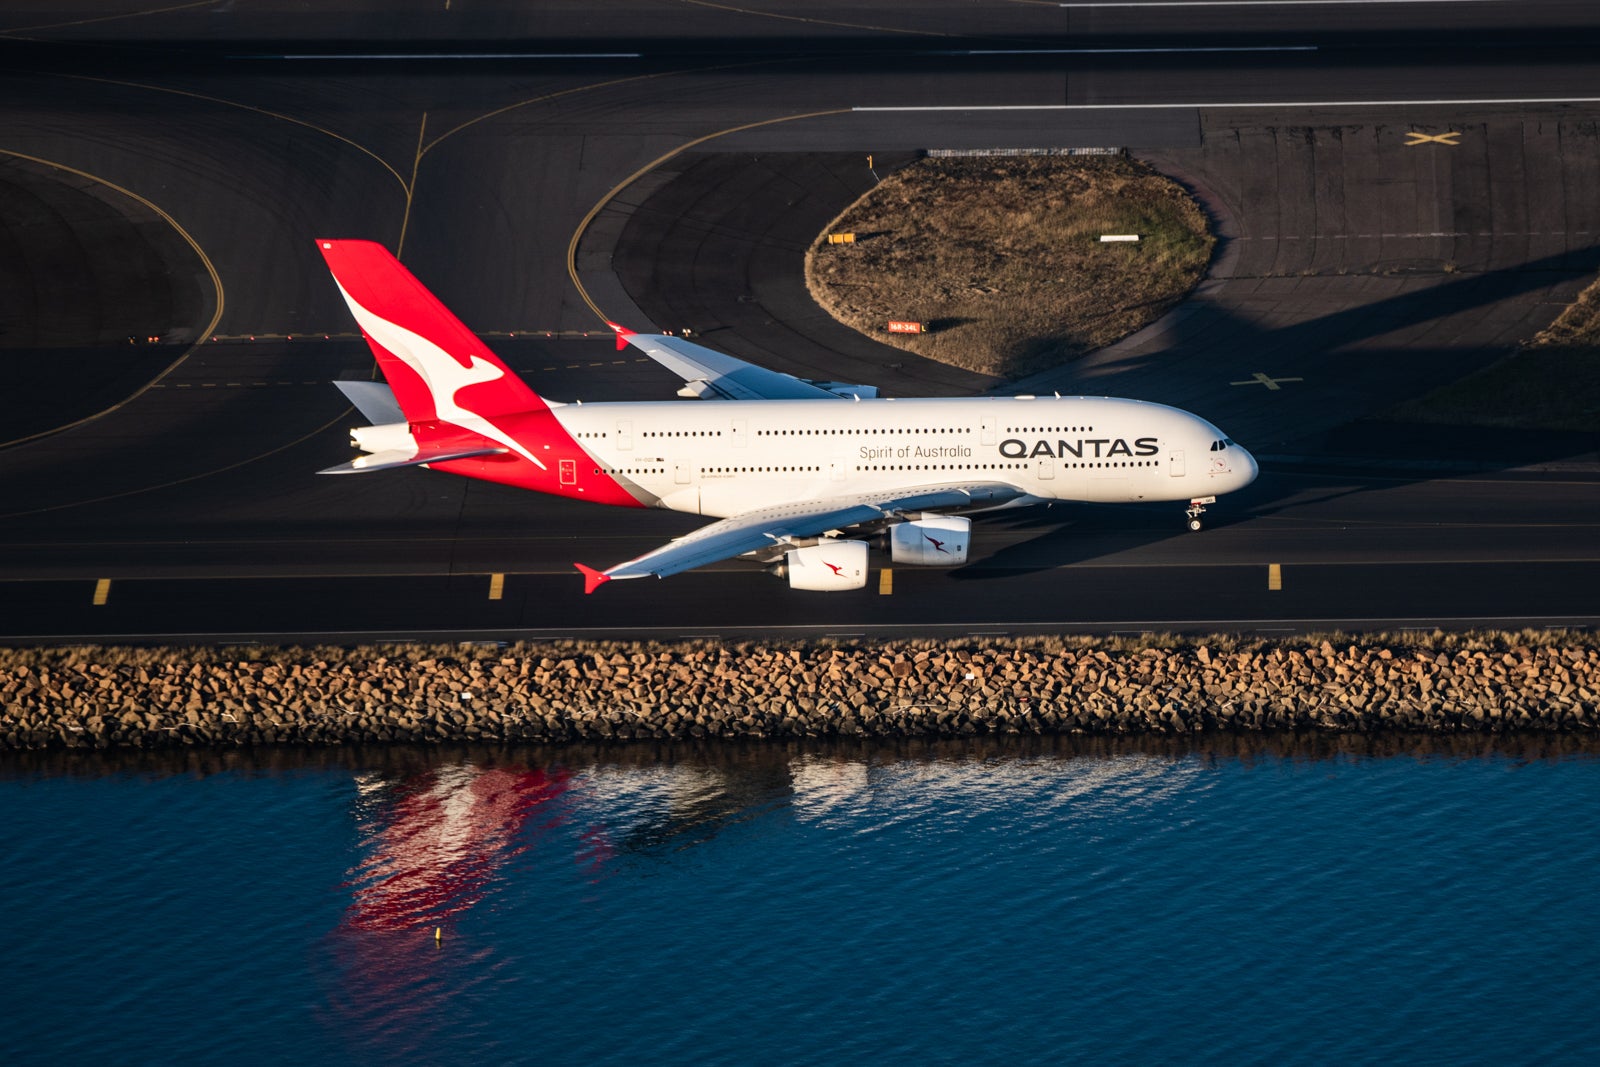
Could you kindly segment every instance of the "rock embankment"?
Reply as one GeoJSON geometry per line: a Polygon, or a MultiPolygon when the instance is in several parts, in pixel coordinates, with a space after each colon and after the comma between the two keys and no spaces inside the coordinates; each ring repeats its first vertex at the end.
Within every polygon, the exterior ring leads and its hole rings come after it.
{"type": "Polygon", "coordinates": [[[278,649],[108,649],[0,650],[0,749],[492,740],[553,742],[707,738],[970,736],[980,734],[1184,734],[1209,730],[1423,731],[1427,732],[1594,731],[1600,724],[1600,638],[1584,633],[1313,641],[1032,639],[803,646],[565,642],[555,645],[278,649]]]}

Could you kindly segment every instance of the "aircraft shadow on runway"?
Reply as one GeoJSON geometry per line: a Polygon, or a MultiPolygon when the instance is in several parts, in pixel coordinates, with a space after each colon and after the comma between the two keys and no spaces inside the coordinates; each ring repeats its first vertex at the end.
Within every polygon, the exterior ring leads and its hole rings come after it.
{"type": "MultiPolygon", "coordinates": [[[[1414,260],[1375,263],[1344,277],[1360,287],[1365,278],[1390,279],[1384,296],[1363,299],[1340,282],[1318,287],[1319,278],[1226,279],[1153,328],[1153,336],[1124,355],[1114,346],[1052,373],[993,387],[991,392],[1123,394],[1200,412],[1268,462],[1257,484],[1214,505],[1207,518],[1212,531],[1413,482],[1554,460],[1596,450],[1595,435],[1507,431],[1382,421],[1383,410],[1480,369],[1506,355],[1548,309],[1548,297],[1533,309],[1528,299],[1554,288],[1575,291],[1600,264],[1600,246],[1589,245],[1501,269],[1473,271],[1469,261],[1455,273],[1414,260]],[[1258,312],[1282,302],[1302,305],[1308,314],[1277,326],[1258,312]],[[1332,472],[1338,484],[1309,488],[1301,473],[1332,472]],[[1246,384],[1258,370],[1285,381],[1275,390],[1246,384]],[[1259,293],[1260,285],[1283,286],[1284,292],[1259,293]]],[[[704,278],[675,268],[686,249],[660,231],[675,212],[643,209],[629,223],[625,242],[637,259],[619,273],[640,306],[670,322],[709,312],[723,323],[709,342],[751,359],[802,346],[804,365],[786,369],[834,378],[912,386],[921,372],[907,354],[851,332],[843,344],[803,294],[803,241],[794,239],[793,214],[783,239],[747,230],[738,241],[720,241],[729,278],[769,278],[768,287],[735,307],[704,278]],[[679,281],[662,289],[653,283],[670,276],[679,281]],[[807,316],[787,305],[807,302],[807,316]]],[[[1181,503],[1110,507],[1064,504],[1015,517],[984,518],[973,531],[979,558],[948,573],[952,580],[976,581],[1086,562],[1191,536],[1181,525],[1181,503]],[[983,543],[997,536],[1010,542],[986,554],[983,543]]],[[[712,187],[722,183],[748,197],[750,185],[735,179],[745,162],[731,156],[703,161],[657,193],[660,203],[696,191],[695,210],[721,219],[712,187]]],[[[824,165],[842,196],[855,160],[842,159],[824,165]]],[[[744,218],[754,213],[756,195],[740,204],[744,218]]],[[[1201,534],[1196,562],[1210,556],[1201,534]]]]}

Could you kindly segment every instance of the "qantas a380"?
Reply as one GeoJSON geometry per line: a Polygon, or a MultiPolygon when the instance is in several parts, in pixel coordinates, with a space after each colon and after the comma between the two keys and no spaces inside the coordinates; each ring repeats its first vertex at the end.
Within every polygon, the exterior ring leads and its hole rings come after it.
{"type": "Polygon", "coordinates": [[[806,380],[764,369],[673,336],[638,334],[616,326],[619,348],[629,343],[686,380],[678,395],[709,401],[564,404],[542,398],[513,373],[380,244],[353,240],[322,240],[317,243],[387,382],[336,382],[372,425],[352,430],[353,444],[367,454],[322,473],[355,473],[414,465],[602,504],[660,508],[716,518],[710,524],[634,559],[601,570],[578,563],[589,593],[608,580],[670,575],[741,555],[765,563],[797,589],[829,591],[864,587],[872,544],[886,547],[895,565],[954,566],[966,561],[972,514],[1061,500],[1096,502],[1183,501],[1189,528],[1198,531],[1206,504],[1253,481],[1257,462],[1208,421],[1173,407],[1129,399],[1089,397],[878,398],[873,387],[806,380]]]}

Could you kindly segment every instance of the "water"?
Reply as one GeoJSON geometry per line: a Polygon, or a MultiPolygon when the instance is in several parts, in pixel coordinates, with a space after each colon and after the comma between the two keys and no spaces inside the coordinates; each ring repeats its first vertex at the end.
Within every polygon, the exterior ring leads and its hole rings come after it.
{"type": "Polygon", "coordinates": [[[6,923],[5,1062],[623,1063],[1320,1062],[1343,1060],[1588,1062],[1600,1036],[1594,1001],[1600,965],[1600,759],[1578,743],[1392,742],[1209,741],[1180,746],[1057,741],[874,747],[743,746],[686,750],[385,749],[94,758],[11,755],[0,761],[0,892],[6,923]]]}

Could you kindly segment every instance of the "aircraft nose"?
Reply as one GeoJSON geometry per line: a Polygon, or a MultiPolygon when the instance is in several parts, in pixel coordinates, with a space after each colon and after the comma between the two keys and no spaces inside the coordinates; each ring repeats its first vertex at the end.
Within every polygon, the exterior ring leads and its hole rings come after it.
{"type": "Polygon", "coordinates": [[[1240,484],[1240,488],[1247,486],[1255,480],[1259,472],[1259,466],[1256,460],[1249,451],[1241,447],[1239,450],[1241,454],[1241,472],[1243,476],[1240,484]]]}

